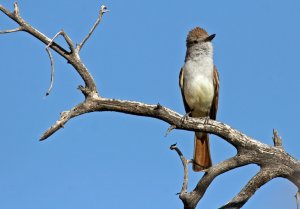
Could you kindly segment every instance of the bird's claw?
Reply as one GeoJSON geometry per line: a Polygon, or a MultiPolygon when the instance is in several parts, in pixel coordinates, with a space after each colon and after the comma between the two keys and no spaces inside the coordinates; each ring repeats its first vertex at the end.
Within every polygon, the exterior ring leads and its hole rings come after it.
{"type": "Polygon", "coordinates": [[[187,113],[181,118],[181,123],[184,123],[188,118],[189,116],[190,118],[191,111],[187,113]]]}

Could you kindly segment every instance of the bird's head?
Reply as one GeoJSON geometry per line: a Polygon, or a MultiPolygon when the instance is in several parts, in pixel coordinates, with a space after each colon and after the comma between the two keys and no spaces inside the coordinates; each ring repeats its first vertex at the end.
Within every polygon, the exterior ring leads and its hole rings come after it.
{"type": "Polygon", "coordinates": [[[215,34],[209,35],[208,34],[205,30],[199,27],[195,27],[197,28],[192,29],[188,34],[187,38],[186,43],[188,47],[191,46],[195,45],[200,44],[210,43],[214,38],[215,36],[215,34]]]}

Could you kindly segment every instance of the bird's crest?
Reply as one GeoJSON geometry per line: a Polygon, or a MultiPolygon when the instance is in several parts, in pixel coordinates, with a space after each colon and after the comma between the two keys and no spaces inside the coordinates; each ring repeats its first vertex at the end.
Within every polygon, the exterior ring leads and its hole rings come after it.
{"type": "Polygon", "coordinates": [[[209,36],[207,32],[203,29],[199,27],[195,27],[197,28],[192,29],[189,33],[187,37],[187,42],[191,42],[197,40],[199,40],[207,38],[209,36]]]}

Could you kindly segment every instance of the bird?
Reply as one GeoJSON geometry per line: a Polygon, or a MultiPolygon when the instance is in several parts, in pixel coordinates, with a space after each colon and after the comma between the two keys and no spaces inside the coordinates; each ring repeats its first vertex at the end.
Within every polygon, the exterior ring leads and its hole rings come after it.
{"type": "MultiPolygon", "coordinates": [[[[215,120],[218,108],[219,92],[219,74],[213,60],[213,48],[212,41],[215,37],[215,34],[209,35],[203,28],[197,27],[189,31],[186,41],[186,45],[187,49],[183,67],[181,68],[179,76],[179,84],[186,113],[187,116],[198,118],[200,117],[209,118],[215,120]]],[[[193,169],[195,172],[204,171],[212,166],[208,133],[196,131],[195,133],[194,142],[193,169]]]]}

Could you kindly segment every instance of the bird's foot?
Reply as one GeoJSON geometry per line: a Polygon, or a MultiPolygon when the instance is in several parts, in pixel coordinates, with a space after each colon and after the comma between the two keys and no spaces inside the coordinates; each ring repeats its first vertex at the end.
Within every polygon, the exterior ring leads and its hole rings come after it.
{"type": "Polygon", "coordinates": [[[191,111],[187,113],[181,118],[181,123],[184,123],[188,118],[189,116],[190,118],[191,111]]]}
{"type": "Polygon", "coordinates": [[[210,119],[210,117],[208,116],[204,117],[201,118],[205,120],[204,121],[203,125],[208,125],[210,123],[208,123],[210,119]]]}

